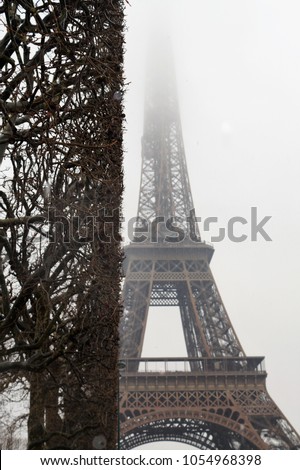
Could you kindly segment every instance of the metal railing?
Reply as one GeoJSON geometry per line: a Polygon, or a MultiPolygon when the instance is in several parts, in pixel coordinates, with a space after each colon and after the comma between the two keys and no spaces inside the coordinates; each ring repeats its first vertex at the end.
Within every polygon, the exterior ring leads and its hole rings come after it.
{"type": "Polygon", "coordinates": [[[166,358],[157,358],[121,359],[125,366],[124,369],[124,374],[132,372],[144,374],[159,373],[157,374],[181,373],[187,373],[191,372],[196,373],[230,373],[235,374],[251,372],[261,373],[265,373],[264,361],[264,357],[258,357],[229,357],[207,358],[184,358],[180,357],[166,358]]]}

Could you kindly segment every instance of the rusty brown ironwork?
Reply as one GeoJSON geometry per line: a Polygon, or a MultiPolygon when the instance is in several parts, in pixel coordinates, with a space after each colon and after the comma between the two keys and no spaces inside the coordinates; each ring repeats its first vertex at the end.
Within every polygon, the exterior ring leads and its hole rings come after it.
{"type": "Polygon", "coordinates": [[[151,442],[169,440],[187,443],[202,449],[292,449],[300,447],[300,438],[269,395],[266,388],[266,375],[262,357],[247,357],[234,330],[219,293],[210,268],[210,263],[214,250],[212,246],[202,241],[197,227],[187,169],[174,78],[174,72],[168,51],[158,66],[149,69],[145,105],[144,134],[142,140],[142,171],[135,238],[125,249],[124,312],[121,327],[121,357],[125,367],[120,380],[120,412],[121,434],[120,447],[125,449],[151,442]],[[151,306],[178,306],[180,311],[188,358],[141,358],[148,313],[151,306]],[[182,233],[171,225],[167,226],[166,220],[178,220],[182,233]],[[174,237],[170,240],[170,226],[174,237]]]}

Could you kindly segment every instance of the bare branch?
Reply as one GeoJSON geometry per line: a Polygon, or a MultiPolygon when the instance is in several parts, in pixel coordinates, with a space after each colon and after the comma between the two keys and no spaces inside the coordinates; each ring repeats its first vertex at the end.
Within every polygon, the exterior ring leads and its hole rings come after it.
{"type": "Polygon", "coordinates": [[[27,225],[35,223],[41,223],[45,222],[46,218],[43,216],[30,216],[28,217],[14,218],[0,219],[0,226],[3,227],[9,227],[15,225],[27,225]]]}
{"type": "Polygon", "coordinates": [[[122,138],[123,114],[122,103],[114,93],[123,89],[122,63],[123,55],[123,1],[99,0],[18,0],[10,2],[5,1],[0,11],[6,30],[0,43],[0,156],[1,173],[0,208],[0,251],[2,258],[0,270],[0,372],[6,384],[25,378],[28,389],[28,440],[30,448],[45,449],[61,445],[62,440],[71,448],[92,448],[94,432],[106,434],[108,448],[114,448],[116,435],[116,402],[118,343],[118,332],[121,253],[119,229],[122,188],[122,138]],[[106,213],[113,213],[114,230],[104,239],[106,213]],[[104,425],[109,414],[111,426],[104,425]]]}

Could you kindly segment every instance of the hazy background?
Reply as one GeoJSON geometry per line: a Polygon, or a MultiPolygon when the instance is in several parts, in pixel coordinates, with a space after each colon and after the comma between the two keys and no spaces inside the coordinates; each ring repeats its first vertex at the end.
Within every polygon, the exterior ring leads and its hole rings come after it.
{"type": "MultiPolygon", "coordinates": [[[[251,206],[258,206],[258,219],[270,214],[273,218],[264,226],[273,241],[268,243],[259,236],[257,242],[232,243],[228,239],[215,244],[215,253],[211,265],[220,292],[234,327],[247,355],[266,355],[267,379],[268,389],[272,397],[296,429],[300,432],[300,376],[299,372],[300,344],[299,338],[300,328],[300,226],[299,203],[300,159],[300,4],[298,0],[158,0],[130,0],[127,10],[127,23],[125,68],[128,90],[126,94],[125,181],[124,215],[127,220],[136,215],[138,199],[141,159],[141,138],[143,131],[144,77],[148,37],[154,37],[161,26],[171,38],[174,52],[185,149],[196,214],[201,217],[217,216],[221,226],[233,216],[249,218],[251,206]]],[[[185,355],[178,313],[164,308],[150,313],[143,356],[185,355]],[[170,326],[171,318],[173,333],[170,341],[170,326]]],[[[240,226],[235,235],[250,234],[249,228],[240,226]]],[[[202,235],[207,241],[218,233],[216,229],[202,235]]]]}

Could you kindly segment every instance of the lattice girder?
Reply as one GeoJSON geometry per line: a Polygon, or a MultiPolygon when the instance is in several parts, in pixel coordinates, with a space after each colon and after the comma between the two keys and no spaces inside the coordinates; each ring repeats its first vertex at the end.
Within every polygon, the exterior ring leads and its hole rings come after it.
{"type": "Polygon", "coordinates": [[[124,449],[130,449],[150,442],[167,441],[179,442],[191,445],[204,450],[229,449],[238,449],[242,440],[244,449],[257,449],[256,445],[245,437],[226,427],[209,419],[208,415],[201,417],[187,411],[186,415],[182,413],[182,417],[175,416],[170,412],[143,416],[143,423],[138,429],[134,428],[122,434],[122,438],[120,442],[120,447],[124,449]]]}
{"type": "Polygon", "coordinates": [[[245,354],[234,331],[219,294],[209,266],[212,248],[202,243],[195,248],[189,250],[195,258],[188,259],[188,250],[184,245],[171,247],[157,246],[155,252],[151,246],[142,246],[128,247],[127,254],[124,290],[124,314],[121,326],[122,348],[121,357],[137,357],[141,355],[147,320],[149,306],[179,306],[188,355],[193,356],[236,356],[245,354]]]}
{"type": "MultiPolygon", "coordinates": [[[[148,92],[145,99],[145,107],[144,130],[142,141],[142,163],[140,187],[138,210],[138,219],[150,221],[157,217],[163,217],[165,221],[171,218],[178,220],[186,236],[186,240],[189,240],[191,232],[193,237],[200,237],[193,210],[194,208],[187,169],[182,132],[176,92],[175,76],[173,64],[164,59],[160,64],[159,69],[165,75],[163,84],[155,78],[153,72],[157,67],[149,68],[147,75],[147,84],[148,92]],[[186,220],[190,216],[190,223],[186,220]]],[[[158,231],[158,239],[162,240],[166,234],[165,226],[161,225],[158,231]]]]}
{"type": "MultiPolygon", "coordinates": [[[[168,423],[174,419],[190,419],[194,422],[210,424],[224,427],[223,433],[230,435],[234,433],[235,448],[272,449],[287,449],[298,448],[300,444],[299,436],[287,421],[267,392],[265,386],[266,372],[259,367],[261,358],[236,358],[235,362],[231,359],[220,358],[222,371],[215,372],[219,359],[215,359],[198,368],[198,372],[192,366],[190,372],[163,372],[157,373],[151,372],[126,373],[121,382],[120,421],[124,448],[127,448],[126,437],[134,435],[134,440],[138,441],[146,426],[153,426],[156,421],[160,421],[161,433],[165,440],[174,439],[174,434],[168,423]],[[243,370],[238,370],[238,363],[242,364],[243,370]],[[236,371],[231,370],[234,363],[236,371]],[[199,373],[200,367],[204,372],[199,373]]],[[[192,429],[185,428],[185,437],[195,444],[192,429]]],[[[151,442],[151,433],[148,441],[143,435],[143,441],[151,442]]]]}
{"type": "Polygon", "coordinates": [[[124,274],[125,278],[123,295],[124,311],[120,332],[121,342],[120,360],[126,362],[126,371],[120,382],[120,394],[121,448],[131,448],[140,444],[161,439],[186,442],[202,449],[284,449],[300,448],[300,438],[268,394],[265,385],[266,372],[261,368],[262,358],[250,358],[246,356],[230,321],[210,269],[210,263],[214,250],[209,244],[201,241],[195,214],[187,169],[174,75],[174,69],[169,52],[160,55],[164,45],[161,41],[159,50],[155,53],[156,63],[151,65],[147,74],[147,93],[145,101],[144,131],[142,141],[142,165],[137,220],[133,235],[133,242],[125,248],[124,274]],[[141,358],[149,307],[179,307],[188,358],[169,358],[149,359],[141,358]],[[160,364],[161,370],[153,371],[155,360],[160,364]],[[178,359],[181,369],[175,363],[178,359]]]}

